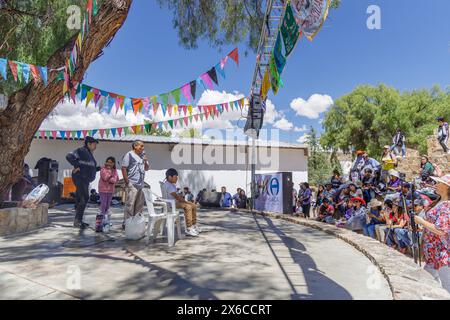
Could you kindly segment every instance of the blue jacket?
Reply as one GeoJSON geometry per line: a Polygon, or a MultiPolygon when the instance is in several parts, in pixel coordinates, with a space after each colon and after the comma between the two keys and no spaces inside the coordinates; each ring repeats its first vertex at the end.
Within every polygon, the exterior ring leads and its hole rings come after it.
{"type": "Polygon", "coordinates": [[[74,174],[73,173],[73,178],[81,178],[86,180],[90,182],[94,181],[96,176],[96,172],[100,171],[100,167],[98,167],[95,159],[93,155],[89,149],[85,146],[80,148],[79,148],[68,154],[67,153],[66,160],[75,168],[80,168],[80,171],[74,174]]]}
{"type": "Polygon", "coordinates": [[[232,201],[232,197],[230,193],[226,192],[222,195],[221,203],[221,207],[231,207],[232,201]]]}

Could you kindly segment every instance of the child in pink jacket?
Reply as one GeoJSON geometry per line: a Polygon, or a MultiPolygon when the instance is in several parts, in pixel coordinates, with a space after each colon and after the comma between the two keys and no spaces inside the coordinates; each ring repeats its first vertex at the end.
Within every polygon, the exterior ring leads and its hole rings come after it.
{"type": "Polygon", "coordinates": [[[96,220],[96,231],[102,232],[103,220],[108,212],[112,198],[114,192],[115,186],[119,179],[118,174],[116,168],[116,162],[114,157],[108,157],[103,168],[101,169],[100,174],[100,178],[98,188],[99,193],[100,197],[100,213],[96,220]]]}

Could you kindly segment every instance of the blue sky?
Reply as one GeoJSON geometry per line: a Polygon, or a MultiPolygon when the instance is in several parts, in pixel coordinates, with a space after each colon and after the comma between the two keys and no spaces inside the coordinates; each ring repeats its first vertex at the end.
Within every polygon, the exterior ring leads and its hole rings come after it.
{"type": "MultiPolygon", "coordinates": [[[[287,63],[282,78],[285,85],[275,97],[271,92],[268,96],[274,107],[275,119],[265,125],[269,129],[281,120],[281,125],[292,122],[292,129],[281,131],[281,140],[295,142],[305,133],[294,129],[312,125],[321,131],[320,119],[323,113],[316,119],[298,115],[291,107],[291,102],[296,99],[308,100],[314,94],[319,95],[308,104],[300,103],[299,108],[315,108],[321,97],[328,95],[334,100],[351,91],[359,84],[375,84],[384,83],[402,90],[429,88],[436,84],[446,87],[450,84],[450,0],[434,0],[425,2],[417,0],[343,0],[340,8],[332,11],[322,30],[312,43],[302,38],[287,63]],[[369,16],[366,12],[369,5],[378,5],[381,10],[381,30],[369,30],[365,24],[369,16]]],[[[169,91],[195,78],[217,63],[221,57],[233,49],[234,44],[220,49],[210,47],[207,41],[200,41],[198,49],[186,50],[179,43],[176,30],[172,28],[172,13],[159,7],[155,0],[135,0],[127,20],[101,58],[90,66],[84,82],[109,91],[131,96],[149,96],[169,91]]],[[[236,44],[240,51],[240,68],[229,62],[226,69],[227,80],[220,79],[219,90],[231,93],[239,92],[245,95],[249,92],[256,56],[251,52],[245,57],[245,44],[236,44]]]]}

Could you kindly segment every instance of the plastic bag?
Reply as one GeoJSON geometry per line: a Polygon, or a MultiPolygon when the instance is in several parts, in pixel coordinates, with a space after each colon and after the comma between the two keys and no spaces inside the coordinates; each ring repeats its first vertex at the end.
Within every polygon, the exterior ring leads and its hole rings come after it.
{"type": "Polygon", "coordinates": [[[48,186],[44,184],[40,184],[40,185],[33,189],[27,196],[23,202],[22,205],[23,208],[31,208],[33,209],[37,207],[37,206],[47,194],[49,190],[48,186]]]}
{"type": "Polygon", "coordinates": [[[146,228],[146,221],[143,215],[139,214],[136,214],[135,216],[128,218],[125,222],[125,235],[126,239],[133,240],[138,240],[144,237],[146,228]]]}

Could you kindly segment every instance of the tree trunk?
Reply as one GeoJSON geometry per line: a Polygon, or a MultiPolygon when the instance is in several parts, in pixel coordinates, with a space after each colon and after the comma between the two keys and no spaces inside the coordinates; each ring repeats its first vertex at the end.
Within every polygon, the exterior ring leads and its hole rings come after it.
{"type": "MultiPolygon", "coordinates": [[[[23,166],[25,157],[29,151],[31,143],[42,122],[62,99],[62,93],[63,81],[56,81],[57,72],[50,72],[48,86],[41,83],[31,82],[23,89],[16,92],[10,96],[6,109],[0,111],[0,205],[2,194],[23,175],[23,166]]],[[[93,20],[89,32],[84,40],[76,69],[72,80],[81,82],[86,71],[92,61],[98,56],[124,23],[133,0],[109,0],[102,3],[97,16],[93,20]]],[[[49,69],[64,66],[75,43],[76,35],[61,48],[56,51],[49,59],[47,65],[49,69]]]]}

